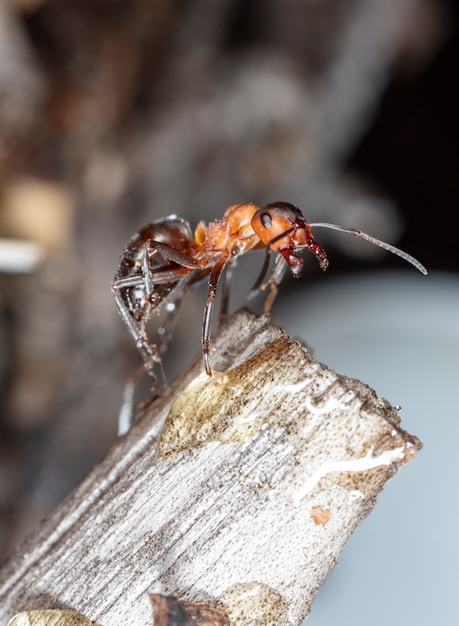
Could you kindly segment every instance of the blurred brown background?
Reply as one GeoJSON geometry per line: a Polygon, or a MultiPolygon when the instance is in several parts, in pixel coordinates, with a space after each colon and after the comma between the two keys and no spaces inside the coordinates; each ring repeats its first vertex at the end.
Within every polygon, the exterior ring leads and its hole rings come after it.
{"type": "MultiPolygon", "coordinates": [[[[215,0],[2,0],[0,8],[0,557],[5,558],[22,536],[52,510],[103,455],[116,433],[116,419],[124,382],[140,360],[111,300],[110,286],[124,243],[144,223],[175,212],[194,224],[219,217],[229,204],[248,199],[259,204],[279,199],[296,203],[310,219],[354,226],[400,245],[431,269],[458,271],[457,239],[459,186],[458,156],[457,15],[454,3],[437,0],[267,0],[261,1],[215,0]],[[32,252],[41,258],[35,265],[23,251],[7,247],[11,240],[33,244],[32,252]]],[[[354,239],[320,232],[319,240],[326,243],[334,273],[372,266],[397,266],[401,261],[354,244],[354,239]]],[[[171,372],[182,368],[199,349],[203,292],[189,296],[186,328],[179,322],[166,364],[171,372]]],[[[262,258],[247,259],[248,277],[236,276],[235,307],[257,275],[262,258]]],[[[309,282],[325,279],[312,258],[300,283],[287,280],[284,289],[306,289],[309,282]]]]}

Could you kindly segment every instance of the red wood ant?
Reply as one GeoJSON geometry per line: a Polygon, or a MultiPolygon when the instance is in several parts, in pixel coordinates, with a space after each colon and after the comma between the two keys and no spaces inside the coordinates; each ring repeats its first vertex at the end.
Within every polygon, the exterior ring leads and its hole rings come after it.
{"type": "Polygon", "coordinates": [[[397,255],[426,275],[428,271],[412,256],[393,246],[355,229],[328,223],[309,223],[298,208],[287,202],[274,202],[261,208],[251,202],[232,205],[226,210],[222,219],[206,224],[202,220],[198,225],[193,236],[190,225],[181,218],[170,216],[148,224],[130,239],[124,251],[112,285],[112,292],[118,309],[137,345],[154,388],[156,384],[154,363],[161,364],[161,355],[165,350],[172,326],[184,296],[209,275],[207,302],[205,306],[202,333],[202,351],[206,373],[211,375],[209,356],[212,314],[219,280],[225,268],[226,273],[222,295],[222,318],[226,316],[232,265],[239,256],[249,251],[264,248],[266,253],[262,270],[249,296],[256,294],[261,290],[270,289],[265,305],[265,312],[270,309],[277,293],[279,283],[288,267],[297,279],[301,273],[303,261],[297,253],[308,249],[315,255],[322,270],[327,269],[328,261],[324,248],[314,240],[312,228],[323,227],[350,233],[397,255]],[[168,313],[157,343],[150,343],[145,326],[157,308],[165,302],[168,313]],[[278,254],[277,262],[269,278],[265,281],[272,252],[278,254]]]}

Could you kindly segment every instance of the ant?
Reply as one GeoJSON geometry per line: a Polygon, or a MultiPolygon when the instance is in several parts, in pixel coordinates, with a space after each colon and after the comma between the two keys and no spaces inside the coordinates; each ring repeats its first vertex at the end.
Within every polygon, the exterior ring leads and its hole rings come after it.
{"type": "Polygon", "coordinates": [[[392,245],[352,228],[321,222],[309,223],[297,207],[289,203],[279,201],[260,207],[252,203],[241,203],[230,206],[225,212],[222,219],[206,224],[200,221],[193,235],[189,223],[174,215],[153,222],[144,227],[130,239],[123,253],[118,270],[112,283],[112,292],[119,312],[135,341],[154,389],[156,388],[155,363],[161,365],[161,355],[165,350],[177,313],[186,294],[208,276],[208,292],[202,328],[202,352],[206,374],[212,374],[209,356],[212,315],[219,281],[225,268],[226,272],[222,293],[221,320],[227,316],[232,265],[239,256],[251,250],[266,249],[265,259],[259,276],[248,297],[270,288],[264,310],[269,311],[278,292],[278,287],[288,267],[295,278],[300,277],[304,261],[297,253],[307,249],[315,255],[322,270],[327,269],[328,261],[324,248],[314,240],[312,228],[322,227],[350,233],[395,254],[411,264],[423,274],[428,274],[423,265],[410,255],[392,245]],[[156,309],[166,301],[167,316],[164,325],[158,330],[159,338],[157,343],[150,343],[145,327],[156,309]],[[269,278],[265,280],[269,269],[271,253],[278,254],[276,264],[269,278]]]}

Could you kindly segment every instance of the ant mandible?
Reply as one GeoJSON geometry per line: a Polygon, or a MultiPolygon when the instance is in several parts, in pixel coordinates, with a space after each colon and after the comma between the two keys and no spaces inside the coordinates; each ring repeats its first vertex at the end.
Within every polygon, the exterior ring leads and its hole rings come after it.
{"type": "Polygon", "coordinates": [[[252,203],[233,204],[226,210],[222,219],[206,224],[202,220],[198,225],[193,236],[190,226],[186,221],[173,215],[148,224],[130,239],[124,251],[112,285],[112,292],[118,309],[141,354],[153,388],[157,387],[153,364],[161,364],[161,355],[164,351],[180,305],[187,293],[209,275],[207,302],[205,306],[202,330],[202,353],[207,374],[212,375],[209,357],[212,314],[220,277],[225,268],[226,272],[222,295],[221,316],[225,317],[227,312],[232,263],[244,253],[262,248],[266,250],[265,260],[260,274],[249,296],[270,288],[265,304],[265,311],[269,311],[277,294],[279,284],[287,268],[291,270],[293,277],[299,278],[304,263],[297,253],[308,249],[315,255],[322,270],[327,268],[328,260],[324,249],[314,240],[312,228],[323,227],[350,233],[397,255],[426,275],[428,270],[412,256],[393,246],[353,228],[320,222],[309,223],[298,208],[289,203],[279,201],[260,207],[252,203]],[[150,343],[145,327],[156,309],[166,301],[167,316],[156,343],[150,343]],[[277,262],[270,276],[266,281],[271,253],[278,253],[277,262]]]}

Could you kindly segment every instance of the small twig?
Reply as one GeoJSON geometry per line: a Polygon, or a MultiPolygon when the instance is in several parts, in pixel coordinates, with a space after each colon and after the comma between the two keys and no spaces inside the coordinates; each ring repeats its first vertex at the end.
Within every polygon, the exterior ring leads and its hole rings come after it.
{"type": "Polygon", "coordinates": [[[231,624],[266,623],[299,624],[309,610],[314,597],[350,534],[373,507],[375,498],[388,479],[420,449],[420,442],[400,429],[396,410],[362,383],[339,376],[314,360],[307,350],[271,324],[269,316],[258,317],[240,311],[214,341],[214,376],[200,374],[201,358],[150,407],[127,435],[119,439],[105,458],[54,515],[50,517],[0,571],[0,620],[7,621],[15,612],[40,608],[71,608],[104,626],[152,626],[152,612],[148,594],[174,596],[182,602],[215,602],[224,607],[231,624]]]}

